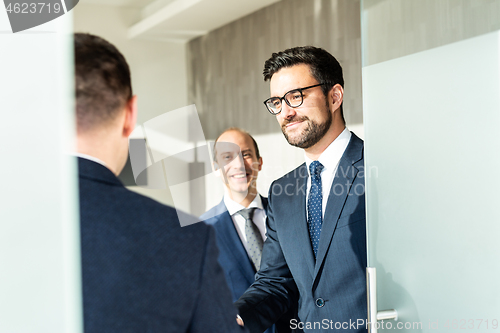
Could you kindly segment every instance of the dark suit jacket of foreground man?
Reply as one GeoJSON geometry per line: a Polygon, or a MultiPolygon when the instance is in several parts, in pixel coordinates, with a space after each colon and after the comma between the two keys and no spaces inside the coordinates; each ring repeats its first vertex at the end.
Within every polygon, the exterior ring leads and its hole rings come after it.
{"type": "Polygon", "coordinates": [[[305,332],[322,332],[336,329],[345,332],[365,332],[367,315],[365,270],[366,266],[366,237],[364,175],[363,141],[353,133],[350,141],[340,161],[330,192],[323,221],[317,258],[315,262],[309,235],[306,212],[306,185],[308,174],[305,163],[272,184],[270,189],[267,228],[267,237],[263,251],[261,268],[254,283],[236,303],[245,325],[252,332],[260,332],[270,325],[300,294],[299,305],[299,319],[305,325],[317,325],[309,329],[304,329],[305,332]],[[362,325],[351,326],[358,320],[363,321],[362,325]]]}
{"type": "Polygon", "coordinates": [[[242,332],[235,321],[236,310],[232,305],[230,292],[225,282],[223,272],[217,262],[218,253],[213,229],[201,222],[181,229],[175,209],[161,204],[126,189],[111,171],[96,162],[78,158],[79,171],[84,317],[84,328],[86,333],[167,332],[177,333],[186,332],[242,332]]]}

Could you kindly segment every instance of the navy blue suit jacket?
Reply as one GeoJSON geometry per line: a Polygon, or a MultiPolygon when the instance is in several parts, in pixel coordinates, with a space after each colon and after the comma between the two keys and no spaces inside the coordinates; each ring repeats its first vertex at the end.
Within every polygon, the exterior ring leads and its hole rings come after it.
{"type": "Polygon", "coordinates": [[[271,325],[292,303],[299,299],[299,319],[305,326],[304,332],[320,332],[342,326],[342,331],[353,332],[365,332],[367,315],[366,300],[366,234],[363,141],[353,133],[350,141],[341,159],[331,188],[323,221],[317,259],[314,258],[309,236],[306,213],[306,185],[308,174],[305,163],[272,184],[270,189],[267,228],[267,238],[264,245],[261,268],[254,283],[236,303],[245,325],[252,332],[260,332],[271,325]],[[363,321],[363,325],[352,326],[358,319],[363,321]]]}
{"type": "MultiPolygon", "coordinates": [[[[233,301],[237,301],[255,280],[255,268],[244,247],[239,236],[232,219],[223,201],[200,217],[208,224],[215,228],[216,232],[217,243],[220,251],[219,258],[219,262],[224,270],[227,281],[232,293],[233,301]]],[[[275,326],[276,332],[280,333],[285,332],[291,332],[290,327],[290,319],[295,317],[296,306],[294,306],[284,315],[278,321],[275,326]]],[[[268,199],[261,196],[263,206],[267,214],[268,203],[268,199]]],[[[272,333],[275,329],[269,328],[265,333],[272,333]]]]}
{"type": "Polygon", "coordinates": [[[102,332],[110,333],[141,332],[201,332],[242,332],[235,319],[236,312],[220,266],[217,262],[218,252],[213,228],[201,223],[180,228],[176,210],[126,189],[112,172],[102,165],[79,157],[79,177],[84,325],[85,333],[102,332]]]}

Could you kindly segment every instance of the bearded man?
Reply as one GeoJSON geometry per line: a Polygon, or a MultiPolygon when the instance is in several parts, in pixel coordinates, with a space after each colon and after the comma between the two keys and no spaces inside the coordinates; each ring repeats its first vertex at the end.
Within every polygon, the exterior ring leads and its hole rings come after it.
{"type": "Polygon", "coordinates": [[[304,150],[306,163],[272,183],[270,188],[267,218],[267,238],[264,244],[260,270],[256,276],[256,280],[236,303],[240,316],[237,320],[252,332],[261,332],[272,324],[286,311],[298,302],[299,320],[292,320],[289,326],[309,332],[321,332],[333,330],[341,330],[347,332],[365,332],[367,315],[366,304],[366,232],[364,176],[363,141],[346,128],[342,107],[344,90],[344,84],[341,66],[333,56],[323,49],[308,46],[289,49],[272,55],[264,66],[264,80],[270,80],[271,97],[264,102],[269,112],[275,116],[288,143],[304,150]]]}

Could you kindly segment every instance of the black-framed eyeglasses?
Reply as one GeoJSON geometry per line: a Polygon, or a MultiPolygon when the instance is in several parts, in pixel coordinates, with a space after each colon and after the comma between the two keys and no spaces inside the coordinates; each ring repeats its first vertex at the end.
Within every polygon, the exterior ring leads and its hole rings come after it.
{"type": "Polygon", "coordinates": [[[325,85],[325,83],[318,84],[302,88],[295,89],[287,92],[283,97],[272,97],[264,101],[264,103],[271,114],[276,115],[280,113],[282,109],[282,100],[284,100],[289,107],[295,108],[300,106],[303,102],[303,91],[315,87],[325,85]]]}

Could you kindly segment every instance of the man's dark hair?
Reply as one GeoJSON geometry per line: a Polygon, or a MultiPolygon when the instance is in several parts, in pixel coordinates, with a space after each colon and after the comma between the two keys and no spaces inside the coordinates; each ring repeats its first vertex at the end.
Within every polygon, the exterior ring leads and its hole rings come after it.
{"type": "Polygon", "coordinates": [[[112,44],[101,38],[90,34],[76,33],[74,37],[75,79],[76,110],[77,126],[79,130],[85,131],[109,122],[116,118],[119,113],[132,96],[131,80],[129,67],[123,55],[112,44]]]}
{"type": "MultiPolygon", "coordinates": [[[[289,67],[300,64],[305,64],[309,65],[312,76],[320,83],[325,83],[322,87],[323,92],[326,97],[328,92],[335,84],[339,84],[344,88],[344,83],[342,67],[332,54],[321,48],[309,46],[290,48],[277,53],[273,53],[270,59],[265,62],[263,73],[265,82],[270,80],[272,76],[282,68],[289,67]]],[[[342,118],[345,122],[341,105],[340,109],[342,118]]]]}
{"type": "Polygon", "coordinates": [[[255,148],[255,150],[256,158],[259,159],[260,158],[260,154],[258,146],[255,140],[250,133],[240,128],[236,127],[230,127],[225,130],[219,134],[214,143],[214,151],[213,156],[214,162],[218,162],[216,160],[216,146],[217,142],[222,135],[227,132],[232,131],[240,132],[241,133],[249,136],[251,139],[255,148]]]}

